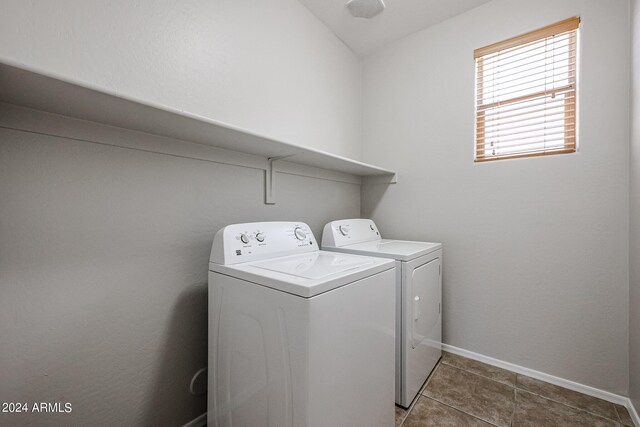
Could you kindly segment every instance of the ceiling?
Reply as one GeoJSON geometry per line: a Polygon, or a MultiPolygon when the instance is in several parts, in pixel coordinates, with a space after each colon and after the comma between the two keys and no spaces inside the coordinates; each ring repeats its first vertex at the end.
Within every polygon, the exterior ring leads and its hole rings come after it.
{"type": "Polygon", "coordinates": [[[372,19],[353,18],[346,7],[347,0],[298,0],[305,6],[359,56],[365,56],[372,53],[387,44],[405,36],[443,21],[485,3],[491,0],[385,0],[386,8],[381,14],[372,19]]]}

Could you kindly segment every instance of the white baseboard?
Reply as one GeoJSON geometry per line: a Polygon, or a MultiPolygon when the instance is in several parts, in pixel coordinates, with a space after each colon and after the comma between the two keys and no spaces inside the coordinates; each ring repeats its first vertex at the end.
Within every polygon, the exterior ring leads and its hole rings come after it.
{"type": "Polygon", "coordinates": [[[640,426],[640,417],[633,404],[629,398],[629,404],[624,406],[626,406],[633,421],[636,426],[640,426]]]}
{"type": "Polygon", "coordinates": [[[183,425],[183,427],[201,427],[206,426],[207,422],[207,413],[205,412],[196,418],[183,425]]]}
{"type": "Polygon", "coordinates": [[[527,376],[572,390],[617,404],[624,406],[628,409],[631,416],[637,427],[640,427],[640,419],[636,410],[631,401],[628,397],[623,396],[569,380],[517,365],[487,356],[449,345],[443,344],[443,350],[458,355],[527,376]]]}

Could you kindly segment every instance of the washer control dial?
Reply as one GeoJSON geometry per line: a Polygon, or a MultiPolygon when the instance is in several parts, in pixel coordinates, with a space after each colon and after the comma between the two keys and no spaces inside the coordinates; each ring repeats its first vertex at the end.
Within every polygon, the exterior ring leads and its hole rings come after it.
{"type": "Polygon", "coordinates": [[[349,230],[346,226],[340,225],[339,228],[340,233],[344,236],[347,236],[349,231],[349,230]]]}
{"type": "Polygon", "coordinates": [[[305,232],[300,227],[296,227],[294,230],[294,234],[297,239],[299,240],[303,240],[307,237],[305,232]]]}
{"type": "Polygon", "coordinates": [[[264,242],[265,238],[265,235],[262,233],[257,233],[255,237],[258,242],[264,242]]]}
{"type": "Polygon", "coordinates": [[[249,236],[247,234],[243,233],[242,235],[241,233],[240,240],[243,242],[241,243],[248,244],[249,242],[249,236]]]}

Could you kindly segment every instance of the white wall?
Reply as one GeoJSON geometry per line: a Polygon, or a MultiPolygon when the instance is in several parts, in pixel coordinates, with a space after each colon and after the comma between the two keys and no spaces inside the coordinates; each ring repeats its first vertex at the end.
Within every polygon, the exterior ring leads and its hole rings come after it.
{"type": "Polygon", "coordinates": [[[4,0],[0,17],[0,58],[11,59],[52,73],[145,100],[162,104],[242,127],[275,138],[356,158],[361,154],[360,125],[361,71],[359,59],[303,6],[295,0],[200,0],[174,1],[167,0],[115,1],[106,0],[33,2],[20,0],[4,0]]]}
{"type": "MultiPolygon", "coordinates": [[[[138,151],[0,128],[0,397],[1,402],[71,402],[72,414],[1,415],[0,425],[181,425],[206,411],[206,398],[190,396],[188,387],[193,373],[206,365],[207,343],[206,272],[213,232],[228,223],[269,220],[305,220],[317,234],[333,218],[357,216],[360,212],[359,185],[278,173],[277,206],[263,205],[263,171],[138,151]]],[[[44,2],[4,0],[0,17],[0,57],[123,94],[185,110],[291,142],[354,157],[360,156],[361,98],[360,61],[296,0],[141,1],[119,2],[97,0],[44,2]]],[[[94,133],[105,145],[151,137],[98,127],[94,133]]],[[[41,124],[38,114],[22,118],[41,124]]],[[[200,146],[192,150],[202,152],[208,148],[200,146]]]]}
{"type": "MultiPolygon", "coordinates": [[[[69,402],[74,406],[72,414],[0,414],[0,425],[121,425],[178,426],[206,411],[206,397],[192,397],[188,385],[195,371],[207,365],[207,268],[213,235],[218,229],[229,223],[271,220],[305,220],[318,237],[325,223],[335,218],[358,216],[360,208],[359,185],[278,173],[277,205],[263,205],[263,170],[212,163],[216,153],[198,160],[101,145],[118,142],[120,138],[153,141],[159,138],[83,124],[100,144],[0,128],[0,379],[0,402],[69,402]]],[[[42,123],[44,118],[34,113],[23,120],[42,123]]],[[[73,131],[78,127],[73,123],[63,126],[73,131]]],[[[199,147],[206,155],[208,147],[199,147]]]]}
{"type": "Polygon", "coordinates": [[[640,323],[640,3],[636,0],[632,0],[632,43],[631,47],[632,59],[631,124],[631,133],[630,216],[630,348],[630,395],[637,411],[640,411],[640,328],[637,327],[640,323]]]}
{"type": "Polygon", "coordinates": [[[404,39],[367,58],[363,65],[363,104],[364,160],[399,169],[399,184],[387,187],[363,187],[362,214],[374,218],[385,236],[444,242],[444,341],[448,344],[620,394],[628,392],[628,295],[629,84],[628,0],[496,0],[404,39]],[[474,49],[577,15],[582,17],[579,96],[579,152],[575,154],[482,163],[473,163],[474,81],[474,49]]]}

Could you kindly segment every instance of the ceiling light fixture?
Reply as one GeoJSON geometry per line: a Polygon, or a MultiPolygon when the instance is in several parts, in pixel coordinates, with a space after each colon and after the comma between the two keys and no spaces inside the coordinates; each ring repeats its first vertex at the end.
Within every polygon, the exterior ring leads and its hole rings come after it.
{"type": "Polygon", "coordinates": [[[359,18],[370,19],[378,15],[385,9],[385,5],[383,0],[350,0],[345,4],[353,17],[359,18]]]}

